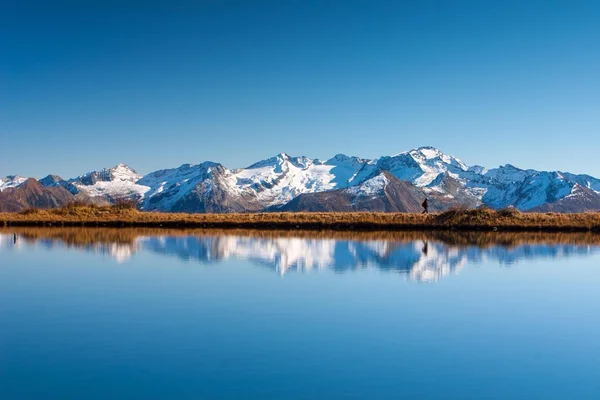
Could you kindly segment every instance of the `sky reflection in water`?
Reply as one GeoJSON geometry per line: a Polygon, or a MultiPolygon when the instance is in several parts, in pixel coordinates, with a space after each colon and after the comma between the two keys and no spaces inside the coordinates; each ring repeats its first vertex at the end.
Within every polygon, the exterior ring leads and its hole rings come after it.
{"type": "Polygon", "coordinates": [[[398,233],[231,232],[82,229],[18,229],[16,244],[10,230],[0,231],[0,399],[206,398],[211,399],[417,398],[422,399],[596,399],[600,389],[598,375],[600,355],[599,237],[592,235],[398,233]]]}

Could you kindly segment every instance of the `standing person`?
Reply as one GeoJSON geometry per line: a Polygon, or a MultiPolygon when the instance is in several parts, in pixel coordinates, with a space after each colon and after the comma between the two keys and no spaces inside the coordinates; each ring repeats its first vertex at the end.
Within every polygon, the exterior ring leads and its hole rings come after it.
{"type": "Polygon", "coordinates": [[[428,213],[428,200],[426,197],[422,204],[422,206],[424,209],[422,213],[428,213]]]}

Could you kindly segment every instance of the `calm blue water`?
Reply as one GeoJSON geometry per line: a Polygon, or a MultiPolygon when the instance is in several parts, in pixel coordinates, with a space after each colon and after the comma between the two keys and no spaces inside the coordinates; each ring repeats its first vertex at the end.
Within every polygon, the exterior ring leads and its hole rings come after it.
{"type": "Polygon", "coordinates": [[[516,246],[457,246],[434,240],[257,238],[240,236],[138,236],[134,239],[66,245],[67,239],[31,239],[0,235],[0,399],[431,399],[600,399],[600,248],[584,244],[524,244],[516,246]]]}

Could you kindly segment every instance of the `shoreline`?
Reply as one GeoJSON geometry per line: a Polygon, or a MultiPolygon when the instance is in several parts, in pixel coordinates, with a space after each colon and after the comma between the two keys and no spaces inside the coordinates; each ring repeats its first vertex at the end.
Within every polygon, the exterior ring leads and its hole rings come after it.
{"type": "Polygon", "coordinates": [[[0,227],[65,227],[104,228],[150,228],[173,229],[225,229],[229,230],[246,229],[271,231],[284,230],[293,231],[297,230],[312,231],[353,231],[364,232],[387,231],[450,231],[473,232],[585,232],[600,233],[600,227],[592,227],[571,225],[559,226],[551,226],[541,225],[537,226],[505,225],[494,226],[473,224],[459,225],[413,224],[383,224],[361,223],[308,223],[302,222],[294,223],[284,222],[267,223],[259,222],[255,223],[219,222],[197,222],[183,221],[179,222],[171,221],[156,222],[140,221],[62,221],[50,221],[20,220],[14,221],[0,220],[0,227]]]}
{"type": "Polygon", "coordinates": [[[179,229],[157,228],[63,227],[57,226],[47,227],[20,227],[0,228],[0,235],[15,235],[26,241],[40,239],[56,239],[72,245],[81,245],[103,243],[114,243],[131,244],[140,237],[156,236],[189,237],[237,236],[262,240],[286,238],[314,240],[373,241],[387,241],[401,243],[420,241],[440,242],[453,246],[476,246],[484,248],[494,245],[512,247],[523,244],[545,244],[600,245],[600,234],[588,232],[527,232],[453,231],[366,231],[302,230],[298,229],[290,230],[215,229],[179,229]]]}
{"type": "Polygon", "coordinates": [[[0,213],[0,227],[77,227],[146,228],[195,229],[199,228],[216,229],[293,230],[373,231],[492,231],[515,232],[589,232],[600,233],[600,212],[594,212],[571,214],[549,213],[523,213],[513,210],[494,211],[489,209],[453,210],[440,213],[421,214],[365,212],[335,213],[326,212],[211,214],[199,214],[143,212],[128,208],[84,206],[72,207],[67,206],[59,209],[31,210],[19,213],[0,213]]]}

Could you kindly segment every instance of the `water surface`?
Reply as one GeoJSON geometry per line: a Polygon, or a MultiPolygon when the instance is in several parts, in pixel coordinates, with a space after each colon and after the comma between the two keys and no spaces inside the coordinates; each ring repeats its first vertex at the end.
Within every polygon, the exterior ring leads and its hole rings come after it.
{"type": "Polygon", "coordinates": [[[600,269],[600,237],[588,234],[510,234],[239,232],[94,229],[21,229],[0,232],[0,399],[160,398],[195,399],[315,399],[407,398],[414,399],[595,399],[600,397],[600,269]]]}

